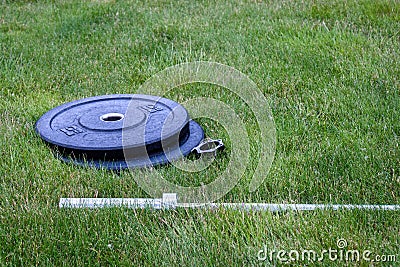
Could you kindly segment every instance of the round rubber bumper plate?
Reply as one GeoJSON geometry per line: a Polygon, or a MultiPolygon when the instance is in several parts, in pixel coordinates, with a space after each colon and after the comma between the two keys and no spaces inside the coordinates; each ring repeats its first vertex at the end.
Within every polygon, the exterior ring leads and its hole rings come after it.
{"type": "Polygon", "coordinates": [[[143,167],[164,164],[189,154],[204,138],[204,132],[200,125],[191,120],[186,109],[178,103],[168,99],[149,95],[129,94],[120,94],[91,97],[64,104],[45,113],[36,123],[35,128],[42,139],[56,149],[62,160],[80,165],[117,170],[132,167],[143,167]]]}

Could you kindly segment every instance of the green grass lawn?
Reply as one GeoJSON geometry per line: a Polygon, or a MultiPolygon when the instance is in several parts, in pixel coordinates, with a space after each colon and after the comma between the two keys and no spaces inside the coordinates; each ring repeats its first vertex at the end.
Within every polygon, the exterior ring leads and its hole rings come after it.
{"type": "MultiPolygon", "coordinates": [[[[237,96],[218,86],[195,84],[179,87],[166,96],[179,102],[198,96],[211,97],[227,103],[245,122],[251,143],[251,158],[245,174],[234,189],[218,201],[223,202],[385,204],[400,204],[400,153],[399,146],[400,124],[400,1],[267,1],[231,2],[153,1],[147,4],[137,1],[99,1],[2,1],[0,11],[0,265],[21,266],[43,265],[56,266],[106,265],[201,266],[281,265],[278,259],[259,261],[257,255],[260,250],[322,250],[336,247],[338,238],[346,239],[348,250],[371,251],[373,255],[397,255],[396,262],[374,263],[378,266],[398,266],[400,262],[400,212],[380,211],[325,211],[277,213],[179,209],[170,211],[117,209],[87,210],[64,210],[58,208],[59,197],[149,197],[136,183],[134,178],[145,174],[141,171],[117,173],[78,167],[60,162],[34,132],[34,123],[47,111],[63,103],[90,96],[119,93],[135,93],[141,84],[158,72],[172,65],[199,60],[219,62],[234,67],[250,77],[269,100],[276,126],[277,142],[275,159],[262,185],[254,192],[249,192],[248,185],[255,169],[260,138],[252,111],[237,96]]],[[[165,166],[156,168],[169,180],[184,185],[197,185],[210,182],[229,160],[229,137],[221,125],[208,119],[200,119],[209,137],[221,137],[228,143],[228,148],[207,171],[188,175],[173,166],[165,166]]],[[[369,266],[370,262],[331,261],[327,257],[323,262],[297,261],[291,265],[356,265],[369,266]]]]}

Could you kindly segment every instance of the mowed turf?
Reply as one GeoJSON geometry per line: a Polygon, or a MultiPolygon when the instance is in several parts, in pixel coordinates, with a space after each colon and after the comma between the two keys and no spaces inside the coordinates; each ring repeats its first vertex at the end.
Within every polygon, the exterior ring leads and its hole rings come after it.
{"type": "MultiPolygon", "coordinates": [[[[90,96],[119,93],[135,93],[141,84],[158,72],[172,65],[199,60],[219,62],[234,67],[250,77],[269,100],[276,126],[277,142],[275,159],[262,185],[254,192],[249,192],[248,186],[258,161],[259,136],[257,123],[251,110],[240,98],[223,88],[204,84],[195,84],[179,87],[166,96],[172,99],[182,101],[199,96],[214,98],[229,104],[245,123],[251,145],[251,158],[245,174],[234,189],[218,202],[400,204],[400,157],[399,146],[400,124],[400,3],[396,1],[372,1],[256,1],[242,2],[220,1],[154,1],[147,3],[126,1],[3,1],[0,10],[0,264],[13,266],[54,265],[80,266],[84,265],[213,266],[267,265],[282,264],[278,259],[259,261],[257,255],[260,250],[321,250],[337,247],[336,241],[341,237],[348,242],[346,249],[363,251],[370,250],[373,255],[397,255],[397,262],[384,263],[395,266],[400,264],[400,213],[391,211],[329,211],[268,213],[221,210],[192,210],[180,209],[171,211],[115,209],[91,210],[66,210],[58,208],[59,197],[150,197],[135,183],[146,171],[114,173],[104,170],[81,168],[60,162],[34,132],[34,122],[47,111],[63,103],[90,96]]],[[[189,175],[171,165],[156,168],[168,180],[181,185],[196,186],[212,181],[226,166],[230,156],[230,138],[220,124],[208,119],[200,119],[209,137],[224,139],[229,147],[208,170],[189,175]]],[[[332,261],[326,258],[323,262],[297,261],[293,265],[310,264],[339,266],[349,264],[368,266],[369,262],[332,261]]]]}

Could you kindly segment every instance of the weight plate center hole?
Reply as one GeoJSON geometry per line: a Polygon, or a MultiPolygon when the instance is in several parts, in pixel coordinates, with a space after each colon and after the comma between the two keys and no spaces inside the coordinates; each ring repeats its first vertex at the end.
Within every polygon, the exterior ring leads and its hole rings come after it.
{"type": "Polygon", "coordinates": [[[100,117],[101,120],[107,122],[112,122],[121,121],[124,117],[124,115],[120,113],[108,113],[106,114],[105,114],[101,116],[100,117]]]}

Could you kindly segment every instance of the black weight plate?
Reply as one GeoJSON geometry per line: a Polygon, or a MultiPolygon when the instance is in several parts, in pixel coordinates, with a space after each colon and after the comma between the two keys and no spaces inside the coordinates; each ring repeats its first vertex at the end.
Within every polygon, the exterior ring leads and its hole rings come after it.
{"type": "MultiPolygon", "coordinates": [[[[122,161],[117,159],[113,160],[91,159],[88,160],[76,159],[69,158],[71,157],[61,156],[60,158],[66,162],[71,162],[78,165],[83,166],[88,166],[98,168],[105,168],[111,170],[118,170],[122,169],[139,167],[147,167],[165,164],[173,160],[180,159],[177,157],[167,157],[164,152],[157,152],[153,153],[149,153],[149,158],[138,158],[134,160],[130,160],[128,165],[124,158],[122,161]]],[[[187,140],[180,145],[180,151],[182,156],[187,156],[192,150],[196,146],[204,139],[204,135],[203,130],[199,124],[192,120],[189,122],[190,134],[187,140]]]]}
{"type": "Polygon", "coordinates": [[[165,140],[179,140],[180,148],[183,155],[187,155],[193,147],[197,145],[203,138],[203,131],[199,125],[191,121],[185,108],[171,100],[154,96],[142,95],[107,95],[87,98],[71,102],[52,109],[41,117],[36,124],[36,130],[43,140],[56,147],[63,155],[63,159],[67,161],[72,156],[75,163],[92,162],[92,166],[114,169],[126,168],[128,164],[124,163],[124,148],[133,151],[140,150],[145,148],[149,156],[146,162],[141,155],[133,165],[131,158],[129,166],[144,166],[154,164],[167,163],[161,143],[165,144],[165,140]],[[124,138],[130,138],[122,140],[124,131],[124,138]]]}

